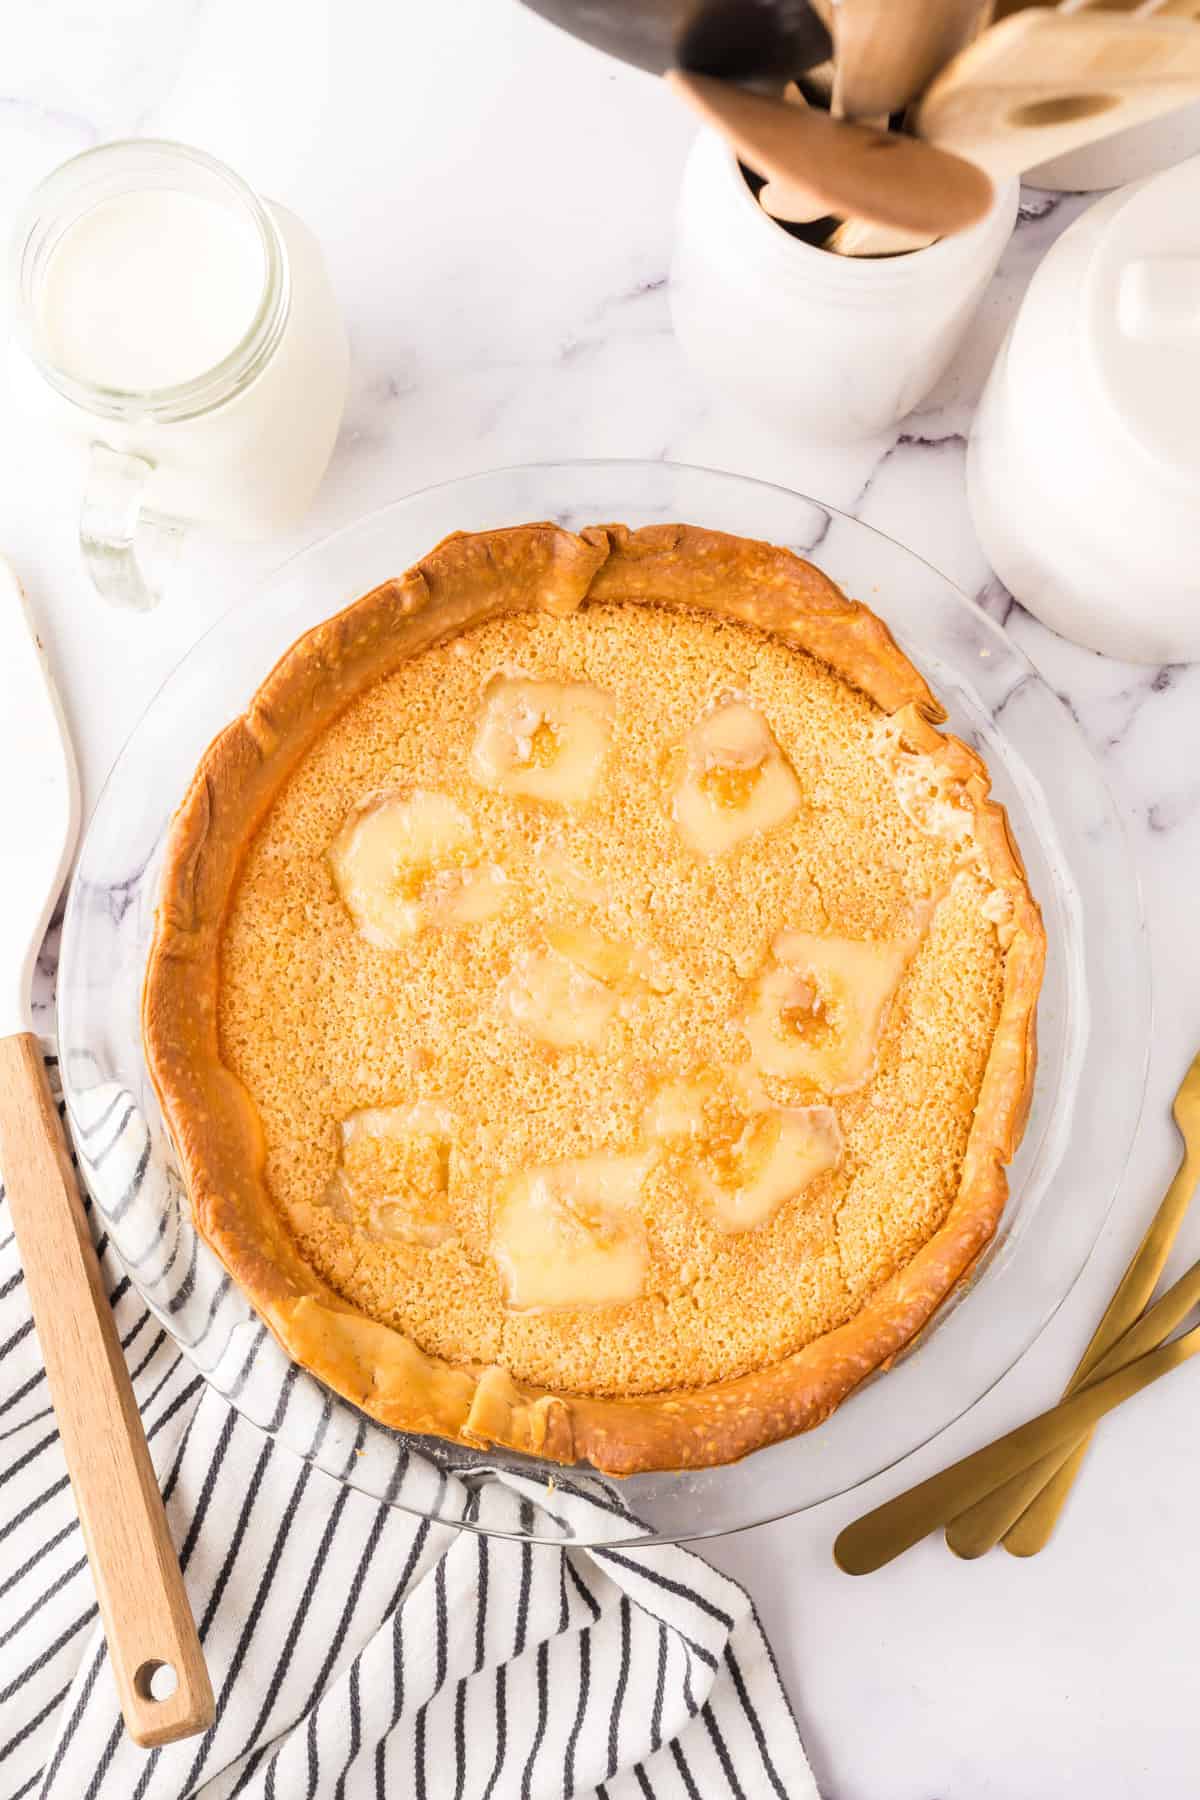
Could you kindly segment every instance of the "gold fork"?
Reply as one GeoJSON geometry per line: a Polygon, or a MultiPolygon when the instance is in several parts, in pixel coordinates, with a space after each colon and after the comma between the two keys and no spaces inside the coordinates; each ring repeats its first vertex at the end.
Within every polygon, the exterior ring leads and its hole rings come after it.
{"type": "Polygon", "coordinates": [[[1095,1367],[1082,1388],[1041,1415],[879,1507],[846,1527],[834,1543],[834,1559],[845,1572],[857,1575],[876,1570],[955,1517],[964,1507],[989,1495],[1002,1482],[1058,1450],[1066,1451],[1105,1414],[1200,1351],[1200,1324],[1173,1340],[1169,1335],[1200,1302],[1200,1265],[1198,1261],[1125,1333],[1095,1367]]]}
{"type": "MultiPolygon", "coordinates": [[[[1186,1146],[1177,1172],[1064,1393],[1064,1400],[1074,1394],[1145,1308],[1161,1274],[1200,1175],[1200,1053],[1193,1060],[1177,1092],[1172,1112],[1186,1146]]],[[[1062,1445],[955,1518],[945,1531],[948,1545],[960,1557],[975,1558],[1001,1540],[1011,1553],[1027,1557],[1042,1549],[1050,1537],[1090,1442],[1091,1430],[1062,1445]]]]}

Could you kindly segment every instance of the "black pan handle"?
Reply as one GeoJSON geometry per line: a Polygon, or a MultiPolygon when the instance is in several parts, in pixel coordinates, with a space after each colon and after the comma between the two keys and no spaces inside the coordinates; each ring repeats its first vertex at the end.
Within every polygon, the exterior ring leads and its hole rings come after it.
{"type": "Polygon", "coordinates": [[[524,0],[529,9],[596,48],[658,75],[673,67],[739,82],[779,85],[832,56],[830,36],[807,0],[524,0]]]}

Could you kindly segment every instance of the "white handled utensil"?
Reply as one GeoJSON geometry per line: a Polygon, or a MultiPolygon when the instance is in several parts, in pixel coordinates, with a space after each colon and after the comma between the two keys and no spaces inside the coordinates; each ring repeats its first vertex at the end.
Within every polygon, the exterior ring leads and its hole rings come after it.
{"type": "Polygon", "coordinates": [[[29,992],[34,961],[72,857],[79,827],[78,783],[66,727],[23,596],[9,567],[0,559],[0,836],[5,874],[0,886],[0,1163],[29,1298],[126,1725],[136,1742],[154,1746],[196,1733],[213,1721],[213,1696],[121,1347],[32,1025],[29,992]]]}

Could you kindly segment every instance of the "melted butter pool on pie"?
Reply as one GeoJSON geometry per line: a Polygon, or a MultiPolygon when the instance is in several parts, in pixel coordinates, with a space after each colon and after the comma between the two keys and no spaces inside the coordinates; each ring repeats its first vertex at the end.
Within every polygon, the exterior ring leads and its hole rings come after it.
{"type": "Polygon", "coordinates": [[[500,912],[511,897],[503,869],[485,862],[475,825],[463,808],[443,793],[418,789],[371,795],[355,808],[329,849],[329,861],[337,888],[360,933],[371,943],[386,950],[396,948],[428,927],[450,929],[478,923],[500,912]]]}
{"type": "Polygon", "coordinates": [[[448,1197],[450,1153],[454,1130],[453,1117],[443,1108],[421,1103],[411,1106],[364,1108],[348,1116],[341,1124],[338,1163],[323,1199],[342,1218],[381,1237],[436,1248],[455,1233],[448,1197]]]}
{"type": "Polygon", "coordinates": [[[653,1152],[600,1154],[541,1167],[510,1176],[500,1187],[489,1248],[501,1272],[507,1305],[515,1311],[589,1307],[636,1300],[644,1289],[647,1261],[645,1225],[637,1207],[642,1187],[654,1161],[653,1152]]]}
{"type": "Polygon", "coordinates": [[[556,921],[545,928],[545,946],[520,953],[501,992],[511,1016],[532,1040],[552,1050],[574,1047],[602,1048],[614,1017],[646,994],[669,992],[670,982],[660,959],[644,947],[611,940],[589,925],[556,921]]]}
{"type": "Polygon", "coordinates": [[[585,682],[537,680],[498,674],[487,686],[482,712],[470,754],[470,773],[481,786],[571,810],[586,808],[600,783],[609,749],[615,711],[612,696],[585,682]]]}
{"type": "Polygon", "coordinates": [[[772,831],[786,822],[798,811],[802,799],[800,785],[761,712],[737,696],[725,696],[691,728],[673,758],[675,769],[671,795],[672,814],[682,840],[694,852],[705,857],[726,855],[749,838],[772,831]]]}
{"type": "Polygon", "coordinates": [[[833,1096],[861,1087],[871,1073],[890,1002],[912,953],[912,945],[856,941],[831,935],[784,930],[773,940],[769,962],[751,984],[742,1023],[754,1065],[762,1074],[808,1084],[833,1096]]]}
{"type": "Polygon", "coordinates": [[[650,1106],[646,1120],[649,1134],[673,1150],[720,1231],[730,1234],[750,1231],[767,1223],[785,1202],[800,1196],[811,1183],[841,1162],[843,1143],[836,1113],[830,1106],[771,1107],[752,1080],[733,1071],[726,1079],[707,1073],[664,1086],[650,1106]]]}

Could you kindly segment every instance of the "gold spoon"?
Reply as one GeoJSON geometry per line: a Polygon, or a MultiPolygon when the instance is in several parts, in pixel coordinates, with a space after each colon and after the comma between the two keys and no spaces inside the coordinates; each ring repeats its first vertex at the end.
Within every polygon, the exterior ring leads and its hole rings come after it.
{"type": "MultiPolygon", "coordinates": [[[[1200,1058],[1198,1054],[1188,1069],[1174,1101],[1173,1113],[1185,1145],[1179,1168],[1066,1389],[1064,1399],[1078,1390],[1110,1349],[1142,1311],[1155,1288],[1200,1177],[1200,1058]]],[[[949,1547],[961,1557],[976,1558],[1003,1538],[1006,1548],[1016,1555],[1033,1555],[1048,1541],[1091,1439],[1089,1431],[1071,1445],[1065,1445],[955,1518],[945,1533],[949,1547]]]]}
{"type": "Polygon", "coordinates": [[[1167,1337],[1200,1300],[1200,1265],[1197,1261],[1096,1364],[1087,1386],[1041,1415],[879,1507],[845,1528],[834,1543],[834,1560],[847,1574],[866,1574],[883,1566],[998,1487],[1060,1446],[1066,1451],[1107,1412],[1200,1351],[1200,1325],[1169,1343],[1167,1337]]]}

